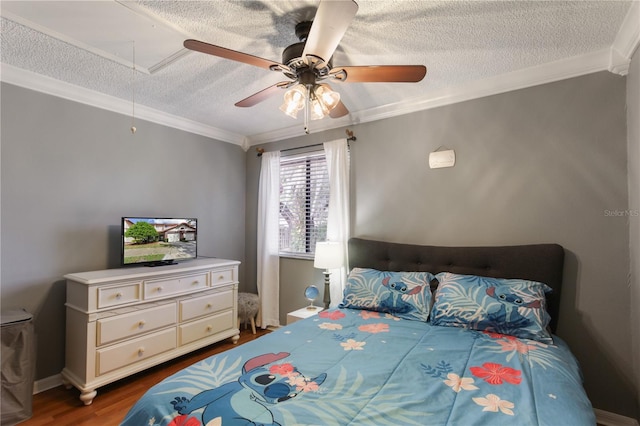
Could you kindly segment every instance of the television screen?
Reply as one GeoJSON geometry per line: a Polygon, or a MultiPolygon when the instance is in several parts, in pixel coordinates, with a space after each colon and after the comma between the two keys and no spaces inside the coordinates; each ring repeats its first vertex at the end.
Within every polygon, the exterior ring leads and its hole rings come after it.
{"type": "Polygon", "coordinates": [[[129,265],[135,264],[156,265],[173,264],[177,261],[197,258],[197,218],[161,218],[139,217],[122,217],[122,265],[129,265]]]}

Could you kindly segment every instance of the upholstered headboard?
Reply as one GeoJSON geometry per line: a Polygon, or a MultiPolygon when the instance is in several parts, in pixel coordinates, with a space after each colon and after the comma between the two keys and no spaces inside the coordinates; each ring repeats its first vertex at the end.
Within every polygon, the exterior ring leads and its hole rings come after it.
{"type": "Polygon", "coordinates": [[[564,259],[564,250],[559,244],[544,244],[509,246],[475,247],[458,247],[426,246],[376,241],[352,237],[349,241],[349,267],[371,268],[383,271],[426,271],[434,273],[445,272],[501,278],[519,278],[543,282],[552,288],[553,292],[547,296],[547,309],[551,317],[550,330],[556,331],[558,321],[564,259]]]}

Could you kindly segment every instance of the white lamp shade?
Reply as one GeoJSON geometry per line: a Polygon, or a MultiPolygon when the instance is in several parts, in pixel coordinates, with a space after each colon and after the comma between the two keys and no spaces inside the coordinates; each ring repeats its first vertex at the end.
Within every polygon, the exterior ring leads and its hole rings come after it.
{"type": "Polygon", "coordinates": [[[343,258],[344,256],[341,242],[326,241],[328,242],[320,242],[316,243],[314,266],[315,268],[324,269],[333,269],[343,267],[343,258]]]}

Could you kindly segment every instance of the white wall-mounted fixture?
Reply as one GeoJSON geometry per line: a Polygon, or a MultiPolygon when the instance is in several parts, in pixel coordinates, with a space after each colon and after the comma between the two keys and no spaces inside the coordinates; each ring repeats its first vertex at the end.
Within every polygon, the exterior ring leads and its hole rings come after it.
{"type": "Polygon", "coordinates": [[[429,167],[432,169],[436,168],[453,167],[455,164],[455,150],[446,150],[440,151],[436,150],[436,151],[430,153],[429,158],[429,167]]]}

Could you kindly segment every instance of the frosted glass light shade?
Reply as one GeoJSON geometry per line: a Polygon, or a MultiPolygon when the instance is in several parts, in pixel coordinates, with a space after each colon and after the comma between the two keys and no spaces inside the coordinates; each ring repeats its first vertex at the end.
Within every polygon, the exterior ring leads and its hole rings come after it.
{"type": "Polygon", "coordinates": [[[287,91],[284,96],[284,101],[280,108],[284,113],[295,119],[299,111],[306,107],[309,108],[309,114],[312,120],[320,119],[328,115],[333,108],[335,108],[340,101],[340,94],[331,90],[330,87],[324,84],[310,86],[309,88],[302,84],[297,84],[287,91]]]}
{"type": "Polygon", "coordinates": [[[306,94],[307,90],[305,86],[301,84],[298,84],[286,92],[284,96],[284,102],[279,109],[286,114],[293,118],[297,118],[298,111],[304,108],[306,99],[306,94]]]}
{"type": "Polygon", "coordinates": [[[331,90],[328,86],[324,85],[317,85],[314,91],[316,96],[324,107],[325,111],[325,115],[329,113],[332,109],[336,107],[340,100],[340,94],[331,90]]]}
{"type": "Polygon", "coordinates": [[[309,106],[310,110],[311,119],[316,120],[324,118],[325,114],[324,109],[321,103],[317,98],[313,98],[311,101],[309,106]]]}

